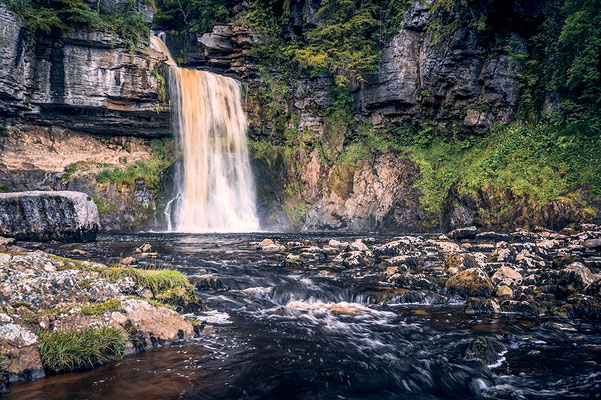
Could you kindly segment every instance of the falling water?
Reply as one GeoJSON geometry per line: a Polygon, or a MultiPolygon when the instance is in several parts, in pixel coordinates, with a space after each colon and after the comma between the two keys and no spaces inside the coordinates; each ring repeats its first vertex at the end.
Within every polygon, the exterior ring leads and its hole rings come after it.
{"type": "Polygon", "coordinates": [[[246,137],[247,120],[241,103],[241,92],[239,83],[234,79],[202,71],[178,67],[161,38],[153,36],[151,40],[153,48],[167,55],[170,68],[170,97],[178,143],[183,155],[183,167],[176,175],[175,195],[166,208],[169,231],[193,232],[248,232],[260,230],[256,214],[255,191],[249,161],[246,137]]]}

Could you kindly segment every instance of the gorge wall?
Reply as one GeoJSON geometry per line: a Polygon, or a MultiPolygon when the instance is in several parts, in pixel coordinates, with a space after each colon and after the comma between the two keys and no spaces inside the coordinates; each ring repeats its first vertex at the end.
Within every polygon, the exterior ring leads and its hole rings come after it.
{"type": "MultiPolygon", "coordinates": [[[[351,80],[348,86],[352,102],[352,119],[332,114],[334,82],[324,74],[301,76],[285,82],[276,68],[266,68],[257,59],[253,47],[264,39],[259,32],[244,22],[248,4],[243,2],[235,6],[231,23],[215,25],[208,33],[169,33],[165,41],[179,64],[239,78],[250,123],[250,147],[258,189],[259,211],[263,227],[275,229],[375,231],[435,231],[474,224],[497,229],[544,226],[560,228],[568,224],[594,218],[595,210],[590,211],[591,198],[586,190],[575,191],[576,195],[538,205],[489,186],[468,193],[455,186],[434,196],[425,185],[432,164],[424,163],[417,152],[395,144],[407,136],[437,142],[431,131],[443,130],[461,138],[486,137],[494,126],[511,122],[518,107],[523,63],[515,56],[528,51],[528,33],[524,28],[536,18],[536,12],[517,7],[509,12],[511,22],[493,42],[475,27],[466,27],[439,39],[429,28],[431,3],[416,1],[406,10],[399,30],[382,44],[380,71],[366,80],[351,80]]],[[[161,224],[161,204],[168,195],[170,166],[176,161],[170,138],[166,59],[145,43],[133,48],[119,38],[104,33],[82,30],[32,36],[19,17],[0,2],[0,50],[6,55],[0,65],[0,116],[5,134],[1,136],[0,182],[5,190],[60,189],[78,190],[91,194],[98,204],[103,230],[125,230],[161,224]]],[[[320,24],[315,16],[319,0],[305,0],[294,2],[288,21],[291,34],[320,24]]],[[[150,23],[153,10],[141,8],[150,23]]]]}

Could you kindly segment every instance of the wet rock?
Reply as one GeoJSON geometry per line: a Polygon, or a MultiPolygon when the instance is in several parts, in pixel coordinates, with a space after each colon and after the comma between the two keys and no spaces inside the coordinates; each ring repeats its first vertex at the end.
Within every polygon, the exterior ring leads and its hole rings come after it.
{"type": "Polygon", "coordinates": [[[116,311],[111,313],[109,324],[124,328],[129,332],[130,336],[135,338],[135,346],[139,348],[142,347],[156,347],[167,342],[194,337],[194,329],[191,323],[178,313],[166,307],[153,305],[143,300],[133,299],[129,299],[122,302],[123,311],[116,311]]]}
{"type": "Polygon", "coordinates": [[[273,241],[272,239],[266,238],[258,244],[257,248],[262,251],[265,252],[269,253],[276,252],[281,252],[285,250],[285,246],[284,246],[273,241]]]}
{"type": "Polygon", "coordinates": [[[477,240],[498,242],[503,241],[508,242],[511,238],[511,236],[506,234],[495,232],[481,232],[476,235],[477,240]]]}
{"type": "Polygon", "coordinates": [[[559,272],[557,283],[559,294],[565,297],[569,296],[571,294],[582,290],[596,280],[591,271],[581,263],[575,262],[570,265],[559,272]]]}
{"type": "Polygon", "coordinates": [[[496,299],[488,298],[490,299],[475,298],[473,297],[466,300],[466,307],[465,309],[466,313],[471,314],[483,313],[484,314],[494,314],[502,312],[500,306],[496,299]]]}
{"type": "Polygon", "coordinates": [[[533,316],[535,317],[540,315],[541,311],[537,306],[527,301],[504,300],[501,304],[501,310],[504,312],[520,314],[520,315],[533,316]]]}
{"type": "Polygon", "coordinates": [[[487,365],[492,364],[500,358],[502,353],[507,350],[501,341],[488,337],[478,337],[471,342],[466,349],[464,354],[467,359],[480,361],[487,365]]]}
{"type": "Polygon", "coordinates": [[[284,266],[286,267],[293,268],[297,268],[304,267],[306,264],[306,260],[302,257],[300,255],[288,254],[285,260],[284,261],[284,266]]]}
{"type": "Polygon", "coordinates": [[[596,250],[600,250],[601,248],[601,238],[598,238],[594,239],[589,239],[584,241],[583,245],[588,248],[591,249],[596,250]]]}
{"type": "Polygon", "coordinates": [[[584,293],[588,295],[599,297],[601,297],[601,278],[598,278],[597,280],[585,288],[584,293]]]}
{"type": "Polygon", "coordinates": [[[65,191],[49,192],[41,191],[37,192],[21,192],[0,194],[0,234],[23,240],[44,241],[52,240],[65,241],[86,241],[95,240],[99,225],[99,219],[97,207],[88,195],[80,192],[65,191]]]}
{"type": "Polygon", "coordinates": [[[376,256],[387,256],[391,257],[410,254],[414,249],[413,244],[408,240],[398,240],[374,247],[373,252],[376,256]]]}
{"type": "Polygon", "coordinates": [[[446,287],[461,294],[472,297],[472,296],[479,297],[489,297],[492,292],[493,286],[491,281],[484,271],[479,268],[471,268],[453,275],[446,281],[446,287]]]}
{"type": "Polygon", "coordinates": [[[441,252],[454,253],[458,253],[462,251],[462,250],[459,245],[456,244],[456,243],[444,241],[440,241],[428,240],[426,243],[433,246],[437,247],[441,252]]]}
{"type": "Polygon", "coordinates": [[[8,322],[0,324],[0,357],[5,358],[8,364],[3,366],[9,382],[15,382],[32,380],[41,378],[45,376],[43,368],[37,347],[38,339],[35,333],[17,324],[8,322]]]}
{"type": "Polygon", "coordinates": [[[509,298],[513,297],[513,293],[512,289],[508,286],[504,284],[503,284],[496,286],[495,293],[497,297],[505,298],[509,298]]]}
{"type": "Polygon", "coordinates": [[[136,258],[129,256],[130,257],[126,257],[120,260],[120,264],[123,265],[127,266],[128,265],[136,264],[137,262],[136,258]]]}
{"type": "Polygon", "coordinates": [[[369,249],[367,245],[365,245],[361,239],[356,239],[358,240],[353,241],[350,246],[353,250],[365,252],[365,251],[369,251],[369,249]]]}
{"type": "Polygon", "coordinates": [[[13,238],[8,238],[0,236],[0,246],[4,246],[9,245],[13,243],[15,239],[13,238]]]}
{"type": "Polygon", "coordinates": [[[459,228],[454,230],[448,233],[448,237],[452,239],[457,240],[474,239],[476,236],[477,232],[477,228],[474,226],[469,226],[471,227],[459,228]]]}
{"type": "Polygon", "coordinates": [[[415,257],[407,255],[399,256],[389,258],[384,260],[384,264],[388,266],[405,266],[408,268],[415,268],[421,266],[423,262],[420,257],[415,257]]]}
{"type": "Polygon", "coordinates": [[[343,255],[343,264],[345,267],[352,268],[362,267],[368,265],[368,260],[364,257],[364,253],[360,251],[352,251],[343,255]]]}
{"type": "Polygon", "coordinates": [[[517,254],[516,250],[513,246],[506,242],[498,242],[495,247],[494,252],[490,256],[488,260],[498,262],[506,262],[510,263],[514,262],[517,254]]]}
{"type": "Polygon", "coordinates": [[[444,257],[446,269],[451,274],[455,274],[466,269],[477,267],[482,267],[472,254],[449,254],[444,257]]]}
{"type": "Polygon", "coordinates": [[[601,318],[601,299],[597,297],[583,295],[579,295],[569,300],[572,305],[572,315],[577,317],[584,318],[588,318],[600,320],[601,318]]]}
{"type": "Polygon", "coordinates": [[[152,247],[150,244],[146,243],[137,248],[135,250],[136,253],[148,253],[152,252],[152,247]]]}
{"type": "Polygon", "coordinates": [[[332,239],[328,242],[328,246],[333,248],[340,249],[344,250],[345,252],[349,247],[349,243],[347,242],[343,242],[336,240],[332,239]]]}
{"type": "Polygon", "coordinates": [[[192,283],[198,288],[204,288],[215,289],[215,290],[224,288],[225,287],[221,278],[217,276],[210,274],[206,274],[202,275],[196,275],[189,278],[191,283],[192,283]]]}
{"type": "Polygon", "coordinates": [[[506,266],[502,266],[495,272],[491,278],[494,285],[502,284],[510,287],[520,285],[523,279],[522,275],[514,269],[506,266]]]}

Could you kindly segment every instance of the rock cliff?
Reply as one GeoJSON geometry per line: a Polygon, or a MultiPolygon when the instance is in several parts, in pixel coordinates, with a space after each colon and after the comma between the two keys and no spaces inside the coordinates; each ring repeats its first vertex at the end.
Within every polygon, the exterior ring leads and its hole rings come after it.
{"type": "MultiPolygon", "coordinates": [[[[169,166],[173,159],[154,170],[156,180],[133,172],[157,159],[148,139],[169,136],[168,75],[164,57],[143,44],[132,49],[124,40],[103,33],[80,30],[33,37],[18,16],[0,2],[0,47],[8,61],[0,64],[0,125],[7,133],[0,140],[3,151],[0,160],[0,188],[12,190],[47,189],[73,189],[91,194],[99,206],[103,230],[127,230],[160,223],[160,205],[169,190],[169,166]],[[121,179],[95,179],[103,171],[131,171],[126,186],[121,179]],[[114,139],[89,139],[88,135],[111,135],[114,139]],[[51,168],[44,160],[47,154],[56,159],[51,168]],[[32,155],[25,155],[27,148],[36,148],[32,155]]],[[[479,209],[494,210],[490,197],[449,191],[440,211],[426,208],[420,183],[424,177],[420,165],[410,155],[382,148],[350,163],[341,159],[354,150],[359,123],[346,128],[327,115],[332,103],[332,78],[324,75],[295,77],[293,81],[277,86],[278,72],[264,70],[252,49],[264,38],[243,21],[249,5],[243,1],[230,11],[231,23],[215,25],[208,33],[168,32],[165,41],[180,66],[204,69],[241,79],[249,121],[249,133],[263,226],[278,229],[378,231],[429,231],[475,224],[496,228],[543,225],[556,228],[584,219],[582,210],[585,204],[557,204],[535,209],[504,194],[496,196],[512,206],[495,218],[486,219],[477,213],[479,209]],[[252,147],[267,142],[273,147],[252,147]]],[[[406,11],[399,30],[382,43],[380,71],[365,81],[350,81],[354,120],[368,123],[373,130],[407,126],[418,132],[423,129],[441,129],[462,135],[484,136],[495,123],[506,124],[512,120],[518,105],[522,64],[514,54],[525,54],[533,11],[508,7],[509,18],[493,41],[474,26],[466,26],[440,38],[429,29],[432,18],[429,2],[414,1],[406,11]]],[[[320,24],[315,16],[319,0],[295,1],[290,13],[288,33],[294,36],[320,24]]],[[[137,2],[149,23],[152,19],[152,10],[137,2]]],[[[104,7],[117,7],[119,0],[102,3],[104,7]]]]}
{"type": "Polygon", "coordinates": [[[9,9],[6,4],[0,2],[0,50],[4,60],[0,65],[0,116],[4,126],[22,122],[48,126],[53,125],[78,131],[104,135],[132,135],[150,137],[161,137],[169,134],[169,113],[159,94],[164,92],[165,81],[161,74],[165,74],[164,56],[148,47],[129,49],[125,41],[105,33],[83,30],[74,30],[60,34],[34,35],[28,30],[20,17],[9,9]]]}

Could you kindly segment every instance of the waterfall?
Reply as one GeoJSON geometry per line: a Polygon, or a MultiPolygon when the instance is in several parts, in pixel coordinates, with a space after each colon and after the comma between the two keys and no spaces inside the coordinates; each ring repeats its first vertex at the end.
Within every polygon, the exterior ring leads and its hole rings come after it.
{"type": "Polygon", "coordinates": [[[171,56],[168,49],[160,38],[152,36],[151,46],[168,57],[171,107],[178,145],[184,159],[176,174],[175,195],[165,209],[169,231],[192,232],[250,232],[259,230],[259,222],[256,213],[256,195],[249,160],[246,135],[247,121],[242,105],[240,84],[234,79],[199,70],[180,68],[171,56]]]}

